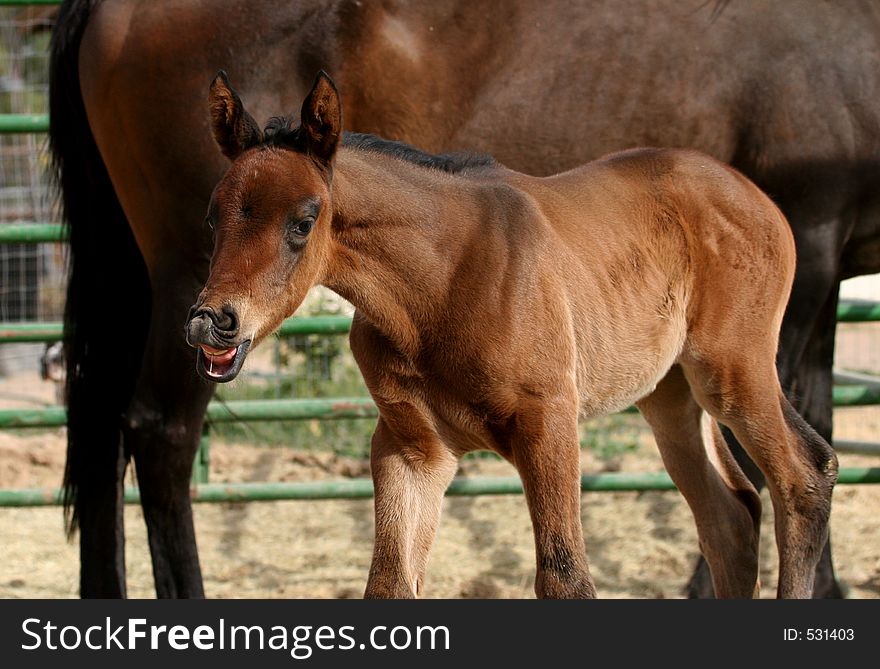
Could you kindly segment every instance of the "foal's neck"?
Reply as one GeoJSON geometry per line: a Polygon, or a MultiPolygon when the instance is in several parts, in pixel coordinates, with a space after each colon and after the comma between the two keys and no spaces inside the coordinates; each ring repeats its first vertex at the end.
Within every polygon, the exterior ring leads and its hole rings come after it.
{"type": "Polygon", "coordinates": [[[423,168],[389,156],[342,148],[337,156],[332,186],[334,246],[322,282],[354,305],[405,354],[416,355],[426,330],[449,299],[458,268],[464,255],[483,237],[479,200],[480,182],[436,170],[423,168]]]}

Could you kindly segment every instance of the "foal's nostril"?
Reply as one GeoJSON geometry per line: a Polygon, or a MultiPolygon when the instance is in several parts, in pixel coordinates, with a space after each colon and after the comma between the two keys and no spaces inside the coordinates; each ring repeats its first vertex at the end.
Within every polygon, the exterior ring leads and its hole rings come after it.
{"type": "Polygon", "coordinates": [[[187,324],[191,322],[201,311],[195,304],[189,309],[186,321],[187,324]]]}
{"type": "Polygon", "coordinates": [[[221,308],[221,313],[216,316],[215,321],[216,327],[226,332],[236,332],[238,328],[238,323],[236,311],[231,305],[226,304],[221,308]]]}
{"type": "Polygon", "coordinates": [[[197,309],[193,308],[190,312],[190,322],[198,320],[207,321],[213,326],[216,326],[217,318],[213,309],[206,307],[201,307],[197,309]]]}
{"type": "Polygon", "coordinates": [[[191,309],[188,321],[185,327],[186,340],[189,345],[195,347],[201,343],[207,341],[213,326],[213,320],[210,316],[210,312],[203,309],[191,309]]]}
{"type": "Polygon", "coordinates": [[[206,333],[212,329],[226,337],[236,335],[238,328],[238,320],[235,308],[227,304],[218,311],[208,306],[191,307],[188,317],[188,330],[199,329],[206,333]]]}

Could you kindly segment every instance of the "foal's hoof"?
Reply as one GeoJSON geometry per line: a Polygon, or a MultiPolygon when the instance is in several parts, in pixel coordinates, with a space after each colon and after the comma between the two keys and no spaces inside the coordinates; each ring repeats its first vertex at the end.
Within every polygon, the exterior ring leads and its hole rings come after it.
{"type": "Polygon", "coordinates": [[[840,582],[834,579],[827,580],[823,579],[820,581],[818,573],[814,588],[813,599],[842,599],[847,598],[848,588],[845,583],[840,582]]]}
{"type": "Polygon", "coordinates": [[[686,597],[692,599],[712,599],[716,598],[712,579],[708,564],[704,559],[699,558],[693,574],[685,589],[686,597]]]}

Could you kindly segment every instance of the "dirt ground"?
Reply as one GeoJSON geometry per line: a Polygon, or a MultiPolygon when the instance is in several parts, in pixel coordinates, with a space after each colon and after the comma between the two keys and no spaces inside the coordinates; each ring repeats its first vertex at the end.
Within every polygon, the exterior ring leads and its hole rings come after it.
{"type": "MultiPolygon", "coordinates": [[[[372,501],[299,501],[195,506],[196,522],[207,596],[224,598],[348,598],[362,595],[371,554],[373,531],[372,501]]],[[[681,497],[672,491],[637,493],[585,493],[582,497],[582,516],[589,560],[600,596],[608,598],[679,598],[697,553],[696,537],[690,514],[681,497]]],[[[522,496],[446,498],[443,517],[429,567],[425,596],[433,598],[533,598],[534,558],[530,522],[522,496]]],[[[64,540],[60,508],[0,508],[0,598],[67,598],[77,596],[78,547],[64,540]]],[[[880,486],[838,486],[833,502],[832,531],[837,569],[852,598],[879,598],[880,590],[880,486]]],[[[284,448],[265,448],[213,443],[211,481],[310,480],[367,475],[366,463],[325,454],[303,454],[284,448]]],[[[57,486],[63,466],[64,438],[60,430],[40,435],[0,434],[0,488],[57,486]]],[[[128,588],[131,597],[149,598],[154,596],[144,525],[138,506],[126,508],[128,588]]],[[[775,586],[775,553],[767,496],[762,544],[762,596],[771,596],[775,586]]],[[[653,450],[641,449],[618,462],[623,471],[657,471],[661,465],[653,450]]],[[[513,469],[504,462],[480,460],[464,462],[461,475],[514,475],[513,469]]],[[[841,466],[877,466],[877,457],[842,455],[841,466]]],[[[602,465],[585,453],[583,470],[597,472],[602,465]]]]}
{"type": "MultiPolygon", "coordinates": [[[[346,598],[362,596],[370,560],[373,536],[372,500],[350,501],[307,501],[195,505],[195,517],[207,596],[219,598],[346,598]]],[[[681,496],[674,492],[584,493],[581,506],[589,563],[601,598],[679,598],[698,552],[692,518],[681,496]]],[[[446,498],[443,517],[429,566],[425,596],[431,598],[533,598],[534,557],[530,522],[522,496],[446,498]]],[[[0,508],[0,598],[69,598],[78,596],[78,544],[65,541],[59,507],[38,508],[0,508]]],[[[837,571],[851,598],[880,598],[880,486],[838,486],[835,492],[831,526],[837,571]]],[[[368,475],[366,463],[327,454],[301,453],[285,448],[258,448],[212,441],[211,482],[316,480],[368,475]]],[[[64,459],[64,432],[58,430],[35,433],[0,431],[0,488],[53,487],[60,483],[64,459]]],[[[138,506],[126,508],[128,595],[138,598],[155,597],[143,520],[138,506]]],[[[54,389],[37,379],[18,377],[0,380],[0,409],[52,403],[54,389]]],[[[837,410],[836,431],[840,438],[880,441],[880,410],[875,407],[837,410]]],[[[775,589],[775,546],[767,494],[762,539],[762,597],[772,596],[775,589]]],[[[624,471],[656,471],[662,468],[655,448],[649,443],[635,452],[624,454],[613,466],[624,471]]],[[[869,341],[859,325],[846,332],[856,354],[868,360],[851,367],[870,370],[878,362],[876,339],[869,341]]],[[[491,460],[465,460],[460,475],[515,475],[509,464],[491,460]]],[[[840,455],[841,466],[878,466],[877,456],[840,455]]],[[[594,473],[609,465],[584,452],[583,470],[594,473]]]]}

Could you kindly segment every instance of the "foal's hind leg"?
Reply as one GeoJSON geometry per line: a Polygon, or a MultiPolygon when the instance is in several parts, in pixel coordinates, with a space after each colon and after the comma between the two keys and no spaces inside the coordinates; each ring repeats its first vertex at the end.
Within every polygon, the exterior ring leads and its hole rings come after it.
{"type": "Polygon", "coordinates": [[[411,598],[422,593],[428,556],[439,521],[444,493],[457,470],[457,457],[440,441],[429,422],[419,411],[409,406],[397,405],[380,418],[372,440],[371,470],[375,488],[375,540],[373,557],[365,593],[366,598],[411,598]]]}
{"type": "Polygon", "coordinates": [[[774,363],[772,349],[722,354],[703,345],[699,359],[682,365],[695,396],[700,405],[731,430],[766,477],[773,502],[780,567],[779,573],[778,596],[786,598],[811,598],[815,568],[826,539],[832,489],[836,480],[837,460],[833,451],[791,407],[781,391],[774,363]]]}
{"type": "MultiPolygon", "coordinates": [[[[805,222],[815,213],[790,210],[789,214],[797,246],[798,262],[792,291],[781,327],[777,363],[781,384],[798,412],[828,443],[832,443],[832,397],[833,377],[832,373],[839,286],[841,239],[830,245],[826,236],[816,232],[833,229],[842,231],[848,229],[839,219],[830,219],[828,226],[805,222]],[[800,225],[794,224],[800,218],[800,225]]],[[[842,598],[843,593],[834,572],[830,538],[826,543],[817,568],[813,598],[842,598]]],[[[728,442],[743,470],[760,491],[765,485],[764,476],[727,431],[728,442]]],[[[705,563],[700,562],[687,590],[690,597],[713,597],[711,583],[705,572],[705,563]]]]}
{"type": "Polygon", "coordinates": [[[714,421],[708,417],[694,400],[680,367],[674,366],[652,394],[636,403],[652,429],[666,468],[692,510],[696,523],[702,552],[710,566],[716,593],[721,597],[752,597],[757,591],[760,497],[733,459],[714,421]]]}

